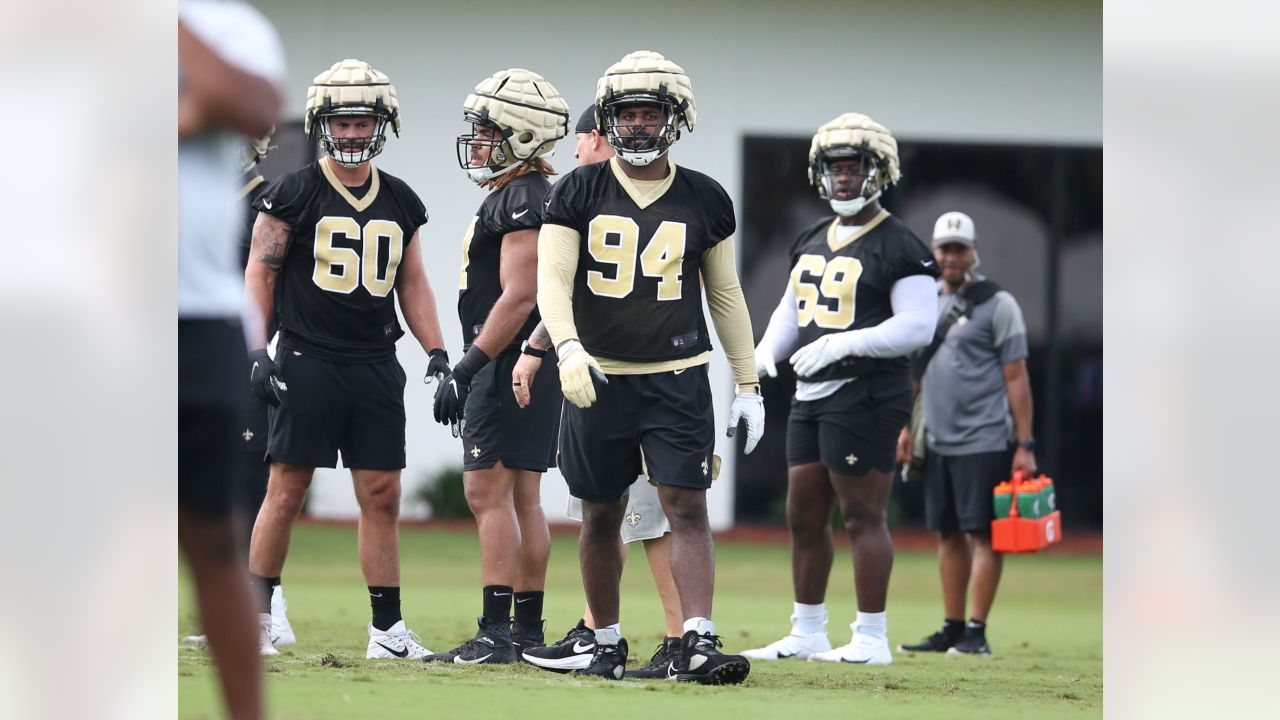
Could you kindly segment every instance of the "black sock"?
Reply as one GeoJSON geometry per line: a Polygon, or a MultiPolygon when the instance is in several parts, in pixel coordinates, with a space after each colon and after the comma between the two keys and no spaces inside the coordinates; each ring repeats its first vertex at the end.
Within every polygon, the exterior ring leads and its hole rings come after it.
{"type": "Polygon", "coordinates": [[[273,588],[280,584],[280,577],[268,578],[250,573],[250,579],[254,589],[257,608],[257,612],[262,613],[270,613],[271,609],[271,600],[273,588]]]}
{"type": "Polygon", "coordinates": [[[986,623],[975,619],[971,618],[967,626],[967,630],[972,633],[981,636],[985,636],[986,623]]]}
{"type": "Polygon", "coordinates": [[[483,617],[486,621],[496,623],[510,622],[511,610],[513,590],[511,586],[491,585],[483,587],[483,617]]]}
{"type": "Polygon", "coordinates": [[[372,623],[375,628],[385,632],[402,619],[400,601],[400,587],[393,587],[368,586],[372,611],[372,623]]]}
{"type": "Polygon", "coordinates": [[[544,595],[544,591],[526,591],[514,593],[514,605],[515,624],[525,627],[541,627],[544,595]]]}
{"type": "Polygon", "coordinates": [[[944,618],[943,634],[948,636],[957,637],[963,634],[965,626],[964,621],[960,619],[954,619],[944,618]]]}

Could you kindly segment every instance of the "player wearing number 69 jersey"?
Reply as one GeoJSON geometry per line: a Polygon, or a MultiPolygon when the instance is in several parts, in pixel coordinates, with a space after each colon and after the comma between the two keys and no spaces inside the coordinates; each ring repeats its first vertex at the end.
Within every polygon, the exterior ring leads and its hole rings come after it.
{"type": "MultiPolygon", "coordinates": [[[[403,334],[394,309],[397,296],[408,327],[431,358],[427,374],[448,372],[434,300],[423,266],[418,230],[428,219],[421,200],[404,182],[375,168],[369,161],[382,150],[388,124],[399,133],[398,100],[387,76],[361,61],[348,58],[316,77],[308,93],[305,124],[325,156],[275,181],[253,204],[257,211],[245,281],[247,298],[271,318],[275,286],[279,283],[279,333],[273,358],[268,352],[265,328],[249,339],[253,391],[271,406],[267,456],[271,463],[267,493],[252,534],[249,569],[260,589],[260,611],[269,613],[271,586],[281,576],[292,523],[299,511],[315,467],[336,467],[339,453],[352,474],[360,510],[360,560],[369,589],[372,611],[367,658],[421,658],[430,654],[406,628],[400,614],[398,538],[400,471],[405,467],[405,373],[396,358],[395,343],[403,334]]],[[[269,630],[270,614],[263,615],[264,633],[269,630]]]]}
{"type": "Polygon", "coordinates": [[[798,380],[787,429],[788,523],[791,532],[795,602],[791,633],[777,642],[744,653],[751,658],[769,660],[788,658],[883,665],[893,662],[886,635],[885,604],[893,554],[885,520],[898,432],[909,419],[913,397],[906,356],[931,341],[936,319],[936,263],[925,245],[901,222],[880,207],[878,196],[900,177],[896,142],[888,130],[863,114],[847,113],[822,126],[813,139],[809,156],[809,180],[837,214],[804,230],[792,245],[790,282],[756,352],[758,373],[776,376],[776,364],[789,355],[798,380]],[[837,499],[853,546],[858,611],[851,643],[833,650],[827,637],[824,597],[833,560],[830,516],[837,499]]]}
{"type": "Polygon", "coordinates": [[[751,328],[734,260],[734,209],[726,193],[713,179],[670,162],[668,152],[683,130],[692,131],[696,118],[692,88],[684,69],[657,53],[637,50],[609,68],[596,86],[597,125],[617,154],[608,161],[575,169],[553,187],[539,239],[538,306],[559,356],[561,386],[566,399],[560,439],[560,466],[572,495],[584,501],[580,549],[584,587],[595,622],[595,656],[583,673],[621,680],[628,651],[619,629],[618,580],[623,566],[617,537],[627,502],[626,490],[641,472],[641,450],[672,528],[671,568],[685,617],[680,658],[670,668],[672,678],[710,684],[737,683],[747,678],[749,663],[741,656],[721,654],[711,615],[714,558],[704,495],[712,480],[714,421],[707,367],[712,346],[702,310],[701,273],[718,334],[733,368],[738,390],[729,418],[731,429],[747,420],[747,453],[753,449],[763,427],[763,405],[751,359],[751,328]]]}

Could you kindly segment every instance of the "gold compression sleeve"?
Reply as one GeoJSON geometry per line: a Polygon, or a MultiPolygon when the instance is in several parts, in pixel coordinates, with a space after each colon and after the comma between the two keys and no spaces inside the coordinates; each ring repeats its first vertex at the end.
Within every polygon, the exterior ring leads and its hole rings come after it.
{"type": "Polygon", "coordinates": [[[758,386],[759,381],[754,360],[754,344],[751,322],[737,273],[734,236],[730,236],[703,254],[702,271],[708,303],[716,331],[733,371],[735,382],[740,386],[758,386]]]}
{"type": "Polygon", "coordinates": [[[560,225],[544,224],[540,230],[538,244],[538,287],[537,300],[538,310],[555,346],[578,337],[572,307],[572,294],[578,263],[580,236],[576,230],[560,225]]]}

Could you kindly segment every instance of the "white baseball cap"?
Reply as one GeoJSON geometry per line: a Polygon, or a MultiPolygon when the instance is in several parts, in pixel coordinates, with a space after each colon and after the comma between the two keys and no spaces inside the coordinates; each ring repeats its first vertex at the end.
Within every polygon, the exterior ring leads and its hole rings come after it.
{"type": "Polygon", "coordinates": [[[933,233],[932,247],[937,248],[948,243],[959,243],[973,248],[976,239],[976,233],[973,220],[965,213],[957,211],[950,211],[940,216],[936,222],[933,233]]]}

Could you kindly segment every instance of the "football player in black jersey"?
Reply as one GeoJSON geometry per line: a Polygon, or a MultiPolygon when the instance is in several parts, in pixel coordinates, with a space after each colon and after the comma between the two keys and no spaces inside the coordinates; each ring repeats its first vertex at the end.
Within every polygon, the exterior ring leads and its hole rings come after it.
{"type": "MultiPolygon", "coordinates": [[[[241,516],[239,520],[246,531],[242,552],[247,554],[250,538],[248,533],[265,496],[270,465],[265,459],[268,422],[266,404],[251,394],[250,387],[242,391],[247,395],[242,404],[243,416],[241,423],[235,427],[236,439],[241,451],[239,457],[240,476],[237,491],[241,516]]],[[[241,247],[241,265],[247,266],[250,254],[252,231],[257,212],[251,204],[266,191],[267,183],[257,167],[269,152],[271,135],[275,132],[274,127],[268,135],[246,142],[243,148],[243,170],[240,177],[241,188],[239,193],[245,212],[245,223],[242,230],[241,247]]],[[[296,637],[287,617],[287,607],[282,586],[277,584],[273,589],[271,604],[272,625],[271,642],[276,647],[296,645],[296,637]]],[[[199,647],[207,646],[207,635],[184,636],[182,643],[199,647]]],[[[274,322],[268,319],[269,332],[274,332],[274,322]]]]}
{"type": "Polygon", "coordinates": [[[789,359],[799,380],[788,423],[788,523],[791,534],[795,602],[791,633],[780,640],[744,654],[757,659],[807,658],[812,661],[882,664],[893,662],[886,635],[885,603],[893,556],[885,515],[890,494],[897,436],[909,417],[913,396],[906,355],[930,343],[936,319],[936,263],[927,248],[906,226],[880,206],[879,195],[900,178],[896,142],[888,130],[863,114],[846,113],[819,128],[809,153],[809,179],[836,213],[804,230],[792,244],[790,283],[756,351],[758,372],[774,376],[777,362],[802,345],[789,359]],[[853,548],[858,612],[850,643],[832,650],[826,632],[825,594],[834,556],[830,512],[838,501],[853,548]]]}
{"type": "Polygon", "coordinates": [[[464,101],[464,118],[472,132],[458,138],[459,163],[474,182],[491,191],[464,234],[458,309],[463,331],[465,354],[437,388],[434,408],[436,421],[452,425],[463,440],[464,485],[467,501],[477,521],[482,561],[483,603],[476,636],[450,651],[428,659],[464,664],[516,662],[520,649],[543,645],[542,605],[551,540],[540,502],[540,475],[554,464],[562,398],[550,362],[540,374],[540,393],[530,405],[522,409],[508,391],[521,346],[537,323],[537,239],[551,185],[547,178],[555,172],[544,157],[568,132],[569,108],[556,89],[539,74],[522,69],[507,69],[483,80],[464,101]]]}
{"type": "Polygon", "coordinates": [[[763,425],[764,409],[752,361],[750,321],[737,278],[733,239],[736,223],[731,199],[714,179],[672,163],[667,154],[682,130],[693,129],[696,113],[690,80],[680,67],[654,52],[637,50],[609,68],[597,84],[598,124],[617,154],[611,161],[577,168],[554,185],[539,241],[538,305],[559,357],[561,387],[566,399],[560,443],[560,466],[573,495],[583,500],[580,558],[585,591],[595,618],[595,656],[582,673],[621,680],[628,649],[619,629],[619,584],[622,562],[618,539],[628,488],[641,471],[641,451],[672,527],[671,565],[685,619],[680,658],[670,669],[676,679],[713,684],[742,682],[750,670],[746,658],[718,653],[721,643],[710,618],[715,561],[704,495],[713,475],[714,417],[707,368],[711,346],[702,307],[700,275],[705,278],[708,302],[739,387],[730,414],[730,432],[744,418],[748,424],[747,453],[754,449],[763,425]]]}
{"type": "Polygon", "coordinates": [[[361,61],[348,58],[316,77],[308,92],[305,127],[318,141],[324,157],[274,181],[253,205],[258,210],[245,282],[247,298],[269,318],[275,308],[279,327],[273,355],[268,352],[265,330],[250,340],[253,390],[271,407],[267,455],[271,463],[268,491],[253,531],[249,570],[261,588],[260,607],[264,635],[270,631],[270,588],[283,569],[292,524],[300,509],[315,467],[336,467],[339,453],[352,474],[360,509],[359,556],[369,590],[373,619],[368,628],[367,658],[423,658],[430,654],[406,627],[400,612],[398,534],[400,473],[405,465],[404,371],[395,357],[395,343],[403,334],[395,310],[395,296],[412,334],[431,357],[428,374],[448,371],[433,296],[424,270],[418,230],[428,219],[421,200],[404,182],[374,167],[369,161],[383,149],[388,124],[399,134],[398,100],[387,76],[361,61]]]}

